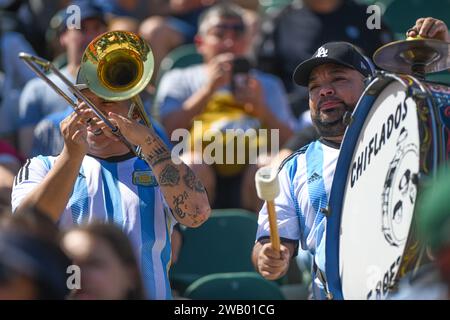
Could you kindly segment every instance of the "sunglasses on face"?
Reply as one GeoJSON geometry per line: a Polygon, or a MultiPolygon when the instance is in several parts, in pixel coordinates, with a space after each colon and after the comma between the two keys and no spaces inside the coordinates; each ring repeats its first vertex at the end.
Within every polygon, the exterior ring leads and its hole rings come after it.
{"type": "Polygon", "coordinates": [[[227,31],[233,31],[238,34],[240,34],[244,33],[245,29],[245,28],[244,24],[238,23],[240,24],[220,24],[216,25],[211,28],[217,29],[224,32],[227,31]]]}

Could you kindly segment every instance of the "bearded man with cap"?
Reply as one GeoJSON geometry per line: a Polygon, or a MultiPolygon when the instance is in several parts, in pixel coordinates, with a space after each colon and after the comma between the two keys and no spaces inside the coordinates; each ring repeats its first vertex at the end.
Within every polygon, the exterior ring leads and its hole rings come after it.
{"type": "MultiPolygon", "coordinates": [[[[312,58],[301,63],[294,72],[293,78],[297,85],[308,87],[311,118],[320,136],[319,139],[301,148],[285,160],[279,170],[280,195],[274,200],[281,243],[280,253],[272,249],[269,236],[270,232],[267,207],[265,204],[259,214],[257,238],[253,251],[252,259],[257,271],[266,278],[272,280],[279,278],[287,272],[290,259],[297,254],[298,246],[310,252],[313,256],[312,270],[313,280],[313,298],[318,299],[331,298],[327,286],[325,274],[325,243],[326,217],[322,209],[327,207],[332,183],[340,147],[346,127],[345,114],[353,111],[365,87],[365,80],[373,74],[372,64],[354,46],[346,42],[329,42],[318,48],[312,58]]],[[[441,21],[431,18],[417,20],[416,25],[408,31],[408,35],[418,35],[431,38],[448,38],[447,28],[441,21]],[[431,27],[435,24],[436,28],[431,27]]]]}
{"type": "Polygon", "coordinates": [[[139,123],[139,112],[127,118],[131,101],[108,101],[97,96],[87,87],[81,70],[77,78],[77,87],[120,131],[123,136],[133,145],[141,147],[143,157],[139,158],[111,132],[110,128],[103,123],[84,102],[79,103],[76,110],[63,120],[60,127],[64,142],[63,151],[57,156],[39,156],[27,161],[16,177],[12,194],[12,207],[14,211],[33,206],[48,214],[63,229],[79,224],[101,221],[117,224],[130,238],[140,265],[148,297],[152,299],[171,299],[171,292],[168,276],[171,258],[171,247],[170,238],[173,227],[177,222],[189,227],[198,227],[210,216],[210,209],[205,189],[195,175],[184,163],[176,164],[172,161],[170,149],[161,138],[162,133],[139,123]]]}

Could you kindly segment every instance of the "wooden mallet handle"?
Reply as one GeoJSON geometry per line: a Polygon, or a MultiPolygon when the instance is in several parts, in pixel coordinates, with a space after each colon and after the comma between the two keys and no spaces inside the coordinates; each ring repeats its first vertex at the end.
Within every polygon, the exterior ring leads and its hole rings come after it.
{"type": "Polygon", "coordinates": [[[277,222],[277,218],[275,208],[274,199],[278,196],[279,192],[279,184],[278,179],[277,170],[270,167],[262,167],[256,172],[255,177],[255,181],[257,192],[259,198],[266,201],[269,219],[270,235],[270,239],[272,247],[275,251],[280,252],[280,240],[278,230],[277,222]]]}
{"type": "Polygon", "coordinates": [[[272,247],[275,251],[280,252],[280,240],[278,231],[277,220],[274,201],[270,200],[271,201],[267,201],[267,206],[269,218],[270,234],[270,239],[272,246],[272,247]]]}

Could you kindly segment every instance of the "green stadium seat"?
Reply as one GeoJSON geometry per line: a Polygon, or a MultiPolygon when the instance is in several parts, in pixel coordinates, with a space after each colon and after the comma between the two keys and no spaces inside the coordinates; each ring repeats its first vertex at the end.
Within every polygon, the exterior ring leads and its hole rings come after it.
{"type": "Polygon", "coordinates": [[[388,4],[396,0],[357,0],[356,2],[366,5],[378,5],[382,6],[383,10],[388,4]]]}
{"type": "MultiPolygon", "coordinates": [[[[158,90],[158,85],[163,75],[168,71],[177,68],[184,68],[192,65],[199,64],[203,62],[203,57],[198,53],[194,44],[187,44],[178,47],[173,50],[166,55],[161,62],[158,73],[156,83],[156,90],[158,90]]],[[[156,94],[155,92],[154,97],[153,105],[157,106],[156,105],[156,94]]]]}
{"type": "Polygon", "coordinates": [[[187,228],[183,230],[183,243],[177,263],[170,269],[170,277],[173,288],[182,294],[188,285],[205,275],[216,273],[254,271],[251,261],[251,254],[255,240],[257,225],[257,218],[254,213],[240,209],[218,209],[213,211],[211,217],[201,226],[195,229],[187,228]]]}
{"type": "Polygon", "coordinates": [[[430,74],[426,76],[426,80],[429,81],[436,82],[444,84],[448,86],[450,86],[450,72],[448,71],[443,71],[441,72],[430,74]]]}
{"type": "Polygon", "coordinates": [[[265,13],[269,13],[275,11],[281,10],[282,9],[288,5],[289,5],[295,0],[259,0],[259,8],[260,12],[265,13]]]}
{"type": "Polygon", "coordinates": [[[203,62],[202,56],[198,53],[194,44],[188,44],[177,47],[166,55],[161,62],[159,73],[159,80],[164,73],[170,70],[177,68],[182,68],[190,66],[190,65],[199,64],[203,62]]]}
{"type": "Polygon", "coordinates": [[[237,272],[233,273],[221,273],[204,276],[193,283],[186,289],[185,296],[187,298],[197,300],[284,300],[285,298],[281,290],[276,284],[265,279],[255,272],[237,272]]]}

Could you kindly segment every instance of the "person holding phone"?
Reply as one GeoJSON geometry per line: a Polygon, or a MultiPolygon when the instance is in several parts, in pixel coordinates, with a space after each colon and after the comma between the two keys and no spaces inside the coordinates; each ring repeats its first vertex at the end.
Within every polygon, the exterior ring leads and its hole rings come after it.
{"type": "MultiPolygon", "coordinates": [[[[242,9],[234,4],[222,3],[209,8],[200,18],[199,30],[195,38],[197,50],[203,57],[204,63],[183,69],[175,69],[165,74],[161,80],[156,99],[162,122],[169,134],[180,128],[190,130],[192,144],[201,139],[203,150],[211,142],[204,139],[203,134],[212,128],[223,134],[229,129],[269,129],[279,129],[279,144],[283,144],[292,134],[294,121],[281,81],[275,77],[251,68],[249,62],[243,58],[250,45],[250,38],[242,9]],[[202,127],[200,134],[193,128],[194,121],[201,121],[202,127]]],[[[257,199],[254,181],[255,165],[250,165],[250,160],[243,164],[235,163],[214,163],[210,165],[205,162],[202,154],[194,153],[191,147],[191,152],[184,152],[183,159],[200,178],[208,192],[210,202],[217,208],[224,207],[241,207],[256,211],[262,203],[257,199]]],[[[234,154],[248,156],[250,148],[260,147],[265,141],[258,136],[243,149],[238,147],[234,154]]],[[[224,145],[229,142],[224,139],[224,145]]]]}

